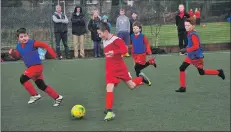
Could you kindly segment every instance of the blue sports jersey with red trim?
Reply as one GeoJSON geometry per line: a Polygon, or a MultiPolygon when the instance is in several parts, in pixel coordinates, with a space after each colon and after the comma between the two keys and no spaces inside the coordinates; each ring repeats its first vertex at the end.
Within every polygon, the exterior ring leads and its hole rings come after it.
{"type": "Polygon", "coordinates": [[[41,64],[41,61],[39,57],[38,50],[37,48],[34,48],[34,42],[36,41],[32,40],[27,40],[29,41],[25,44],[24,49],[21,44],[22,43],[18,43],[16,47],[16,48],[20,55],[23,61],[27,68],[28,67],[35,65],[41,64]]]}
{"type": "Polygon", "coordinates": [[[203,51],[200,45],[200,40],[198,34],[195,32],[191,32],[188,36],[188,43],[187,48],[189,48],[193,46],[192,39],[192,35],[196,35],[198,37],[199,43],[199,48],[197,50],[190,52],[188,52],[187,56],[191,59],[197,59],[205,57],[203,55],[203,51]]]}
{"type": "Polygon", "coordinates": [[[131,38],[133,46],[133,50],[134,54],[141,54],[146,52],[146,45],[144,43],[144,36],[141,32],[138,37],[137,39],[133,33],[131,36],[131,38]]]}

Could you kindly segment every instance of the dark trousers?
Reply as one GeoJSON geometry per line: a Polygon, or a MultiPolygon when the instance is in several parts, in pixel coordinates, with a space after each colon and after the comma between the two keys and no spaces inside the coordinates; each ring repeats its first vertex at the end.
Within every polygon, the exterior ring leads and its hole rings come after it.
{"type": "Polygon", "coordinates": [[[142,65],[138,63],[135,63],[134,69],[135,69],[136,75],[138,78],[141,71],[142,70],[151,64],[148,63],[150,62],[146,62],[145,65],[142,65]]]}
{"type": "Polygon", "coordinates": [[[60,41],[62,40],[65,50],[65,53],[66,57],[69,56],[69,48],[67,42],[67,32],[63,32],[61,33],[55,33],[56,48],[56,53],[58,58],[59,57],[61,56],[60,45],[60,41]]]}
{"type": "Polygon", "coordinates": [[[200,18],[196,18],[196,25],[200,25],[200,18]]]}
{"type": "Polygon", "coordinates": [[[180,49],[185,48],[187,45],[188,44],[187,33],[185,30],[178,30],[178,34],[179,46],[180,49]]]}
{"type": "Polygon", "coordinates": [[[94,56],[96,57],[100,57],[101,55],[100,56],[101,44],[100,46],[101,42],[102,41],[93,41],[94,45],[94,56]]]}

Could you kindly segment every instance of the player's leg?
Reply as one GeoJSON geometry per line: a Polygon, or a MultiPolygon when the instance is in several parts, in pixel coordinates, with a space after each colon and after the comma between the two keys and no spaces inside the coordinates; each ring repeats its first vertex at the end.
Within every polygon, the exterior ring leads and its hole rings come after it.
{"type": "Polygon", "coordinates": [[[149,84],[149,79],[145,76],[141,75],[144,73],[139,73],[141,74],[137,77],[132,79],[130,76],[126,77],[128,76],[124,76],[124,78],[122,78],[125,82],[127,84],[128,88],[133,89],[137,87],[137,86],[142,84],[142,82],[147,83],[145,84],[149,84]]]}
{"type": "Polygon", "coordinates": [[[37,77],[33,79],[35,83],[39,89],[45,92],[51,97],[55,100],[53,106],[59,106],[63,99],[63,96],[59,95],[51,86],[46,85],[46,82],[45,84],[44,79],[42,73],[39,73],[41,74],[37,77]]]}
{"type": "Polygon", "coordinates": [[[197,68],[200,75],[218,75],[220,77],[224,80],[225,79],[225,75],[222,69],[217,70],[213,69],[205,69],[205,70],[202,68],[197,68]]]}
{"type": "MultiPolygon", "coordinates": [[[[130,33],[128,32],[124,32],[124,38],[123,36],[124,40],[124,41],[127,47],[128,47],[128,46],[130,43],[130,33]]],[[[128,53],[126,53],[125,56],[128,57],[131,55],[128,53]]]]}
{"type": "Polygon", "coordinates": [[[42,95],[38,94],[33,85],[29,80],[33,78],[35,75],[35,70],[33,69],[36,69],[36,66],[33,66],[29,67],[29,68],[25,70],[24,74],[20,77],[20,81],[21,83],[25,88],[31,96],[28,102],[28,104],[31,104],[35,102],[41,98],[41,96],[42,95]]]}
{"type": "Polygon", "coordinates": [[[104,119],[106,121],[108,121],[114,119],[115,115],[112,111],[112,109],[114,101],[114,89],[115,85],[112,83],[108,83],[106,87],[106,101],[105,99],[106,103],[105,101],[106,105],[106,115],[104,119]]]}
{"type": "Polygon", "coordinates": [[[217,75],[223,79],[224,81],[225,77],[224,73],[222,69],[216,70],[218,69],[204,69],[203,66],[203,61],[204,63],[203,58],[199,58],[201,59],[193,60],[192,59],[192,64],[197,68],[200,75],[217,75]]]}
{"type": "Polygon", "coordinates": [[[180,67],[179,69],[180,71],[180,88],[174,91],[179,92],[186,92],[186,80],[185,71],[190,64],[191,64],[190,59],[186,57],[184,61],[180,67]]]}

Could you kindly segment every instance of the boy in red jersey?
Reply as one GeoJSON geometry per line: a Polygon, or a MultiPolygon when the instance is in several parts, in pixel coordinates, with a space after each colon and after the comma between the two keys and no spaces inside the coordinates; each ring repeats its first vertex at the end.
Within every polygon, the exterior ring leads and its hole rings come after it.
{"type": "Polygon", "coordinates": [[[187,56],[182,64],[179,69],[180,71],[180,88],[175,91],[178,92],[186,92],[185,73],[186,68],[191,64],[192,64],[197,68],[200,75],[217,75],[223,79],[224,81],[225,77],[224,73],[222,69],[217,70],[213,69],[204,69],[203,66],[203,59],[204,57],[202,49],[200,45],[200,40],[198,35],[194,29],[196,24],[196,22],[194,18],[188,18],[185,22],[185,26],[186,30],[188,33],[188,43],[187,48],[182,49],[181,52],[182,53],[186,53],[187,51],[187,56]]]}
{"type": "Polygon", "coordinates": [[[137,86],[142,82],[147,83],[147,79],[145,76],[141,75],[137,77],[132,80],[131,76],[129,74],[127,67],[122,58],[121,55],[127,53],[128,50],[123,40],[115,36],[109,32],[109,28],[108,24],[104,23],[101,23],[97,31],[99,35],[103,40],[105,59],[106,57],[106,92],[107,90],[106,97],[106,115],[104,119],[106,121],[114,119],[115,115],[112,111],[112,108],[114,99],[114,95],[113,90],[114,92],[114,87],[118,85],[120,81],[120,79],[124,81],[130,89],[134,89],[137,86]]]}
{"type": "MultiPolygon", "coordinates": [[[[141,33],[141,28],[142,30],[141,23],[137,21],[133,23],[133,32],[134,32],[131,36],[132,52],[132,56],[134,60],[135,64],[134,68],[136,72],[136,76],[139,76],[141,72],[141,70],[145,68],[150,65],[154,65],[152,66],[156,67],[155,59],[154,58],[150,58],[146,63],[146,56],[147,54],[150,55],[152,54],[150,46],[150,42],[149,44],[148,40],[145,35],[141,33]]],[[[148,85],[151,86],[151,82],[149,79],[148,85]]]]}
{"type": "Polygon", "coordinates": [[[17,30],[17,37],[19,42],[16,47],[16,50],[11,49],[9,50],[9,54],[13,57],[18,59],[22,59],[27,68],[21,76],[20,79],[21,84],[22,84],[31,96],[29,102],[28,100],[28,104],[31,104],[35,102],[41,98],[41,95],[37,93],[37,92],[32,84],[29,80],[32,79],[35,83],[39,89],[45,92],[51,97],[55,100],[53,106],[59,106],[62,100],[63,100],[63,96],[59,95],[54,89],[47,85],[45,83],[43,79],[43,68],[38,52],[38,48],[43,48],[47,50],[53,58],[56,58],[56,54],[51,47],[50,47],[45,43],[34,40],[29,39],[29,35],[27,33],[25,28],[21,28],[17,30]]]}

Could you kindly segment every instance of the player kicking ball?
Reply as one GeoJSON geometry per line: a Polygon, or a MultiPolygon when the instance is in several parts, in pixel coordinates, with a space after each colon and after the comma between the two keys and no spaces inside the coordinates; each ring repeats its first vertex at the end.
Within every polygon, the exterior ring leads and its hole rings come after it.
{"type": "Polygon", "coordinates": [[[39,89],[45,92],[51,97],[55,100],[53,106],[59,106],[61,102],[63,99],[63,97],[57,93],[54,89],[47,85],[46,85],[44,81],[42,71],[43,73],[43,66],[38,53],[38,48],[42,48],[47,50],[50,55],[54,58],[56,58],[56,54],[53,50],[48,44],[34,40],[29,39],[29,36],[25,28],[21,28],[17,30],[17,38],[19,42],[16,46],[16,50],[11,49],[9,50],[9,54],[13,57],[17,59],[22,59],[27,68],[21,76],[20,78],[20,82],[31,96],[29,102],[28,100],[28,104],[31,104],[35,102],[41,98],[41,95],[37,93],[37,92],[32,84],[29,80],[32,79],[35,83],[39,89]]]}
{"type": "Polygon", "coordinates": [[[182,52],[183,54],[187,52],[187,56],[182,64],[179,69],[180,71],[180,88],[175,91],[178,92],[186,92],[185,73],[186,68],[191,64],[192,64],[197,68],[200,75],[217,75],[223,79],[224,81],[225,77],[224,73],[222,69],[217,70],[213,69],[203,69],[203,59],[204,57],[202,49],[200,44],[200,40],[198,35],[194,29],[196,23],[194,18],[188,18],[185,22],[185,26],[186,30],[188,33],[188,44],[187,48],[181,50],[181,54],[182,52]]]}
{"type": "Polygon", "coordinates": [[[120,80],[122,80],[127,84],[128,88],[133,89],[137,86],[141,84],[141,82],[148,84],[149,80],[144,76],[141,73],[140,76],[133,79],[131,77],[129,74],[127,67],[121,56],[122,55],[128,52],[126,45],[123,40],[117,37],[110,33],[109,25],[105,23],[101,23],[99,26],[97,31],[99,35],[103,40],[104,51],[106,62],[106,111],[106,115],[104,119],[106,121],[108,121],[114,119],[115,115],[112,110],[114,99],[114,94],[113,92],[115,87],[119,84],[120,80]]]}
{"type": "MultiPolygon", "coordinates": [[[[154,58],[153,57],[151,58],[146,62],[146,58],[147,54],[150,55],[152,54],[149,41],[148,40],[145,35],[141,33],[141,31],[142,27],[140,22],[136,21],[137,22],[134,22],[132,26],[133,26],[133,30],[134,34],[131,35],[132,52],[132,56],[134,60],[135,64],[134,68],[136,73],[136,76],[140,76],[138,75],[142,74],[141,71],[142,70],[150,65],[154,65],[152,66],[156,67],[156,63],[154,58]]],[[[149,81],[148,85],[151,86],[151,81],[149,81]]]]}

